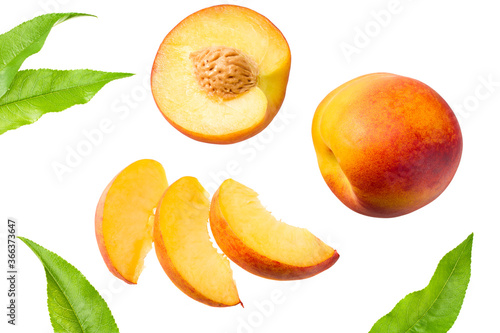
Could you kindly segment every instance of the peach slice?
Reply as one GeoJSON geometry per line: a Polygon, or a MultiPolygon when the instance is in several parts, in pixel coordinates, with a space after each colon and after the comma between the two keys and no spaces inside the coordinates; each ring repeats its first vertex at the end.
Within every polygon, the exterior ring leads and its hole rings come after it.
{"type": "Polygon", "coordinates": [[[157,105],[164,116],[173,126],[186,135],[199,141],[222,144],[234,143],[253,136],[265,128],[272,120],[280,108],[285,96],[291,61],[289,46],[282,34],[267,18],[247,8],[231,5],[220,5],[201,10],[189,16],[177,25],[164,39],[155,58],[151,76],[152,92],[157,105]]]}
{"type": "Polygon", "coordinates": [[[98,203],[95,218],[95,231],[98,245],[102,256],[109,270],[117,277],[130,284],[136,284],[144,265],[144,258],[152,247],[152,240],[155,208],[162,194],[168,186],[165,172],[161,164],[153,160],[145,159],[134,162],[118,174],[105,189],[98,203]]]}
{"type": "Polygon", "coordinates": [[[155,252],[165,272],[179,289],[192,298],[207,305],[220,307],[240,304],[238,293],[232,277],[232,271],[229,265],[229,260],[217,251],[210,240],[207,227],[209,215],[209,195],[195,177],[183,177],[171,185],[165,192],[158,205],[155,216],[154,233],[155,252]]]}
{"type": "Polygon", "coordinates": [[[321,241],[306,229],[291,226],[275,219],[262,205],[258,199],[258,194],[249,188],[231,179],[224,181],[212,199],[210,214],[210,224],[215,240],[224,253],[234,262],[251,273],[267,278],[278,280],[291,280],[309,278],[331,267],[339,258],[338,252],[321,241]]]}

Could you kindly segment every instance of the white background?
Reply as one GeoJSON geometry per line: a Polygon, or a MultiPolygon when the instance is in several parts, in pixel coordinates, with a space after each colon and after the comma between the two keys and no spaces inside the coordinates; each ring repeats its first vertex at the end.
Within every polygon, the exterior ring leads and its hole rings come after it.
{"type": "MultiPolygon", "coordinates": [[[[150,68],[162,39],[177,23],[192,12],[218,3],[214,1],[175,1],[28,0],[3,2],[0,6],[0,32],[5,32],[22,22],[44,12],[87,12],[99,18],[75,18],[54,28],[41,52],[27,60],[22,68],[90,69],[131,72],[138,75],[108,84],[88,104],[43,117],[36,123],[0,135],[0,202],[1,268],[6,271],[6,217],[18,218],[19,233],[57,253],[77,267],[106,299],[122,333],[147,332],[365,332],[408,293],[426,287],[441,257],[474,232],[472,276],[461,312],[451,332],[498,332],[498,316],[500,312],[499,221],[498,137],[500,120],[500,48],[498,42],[500,23],[496,1],[404,0],[349,1],[231,1],[252,8],[269,18],[285,35],[292,51],[292,65],[286,99],[276,119],[263,133],[245,142],[224,146],[204,144],[185,137],[168,124],[157,109],[149,90],[150,68]],[[340,259],[331,269],[307,281],[278,282],[255,277],[233,264],[234,275],[244,307],[210,308],[187,297],[170,282],[151,251],[146,261],[147,266],[136,286],[125,285],[109,273],[99,253],[94,234],[94,213],[101,191],[121,169],[140,158],[154,158],[164,165],[170,183],[185,175],[196,176],[211,193],[224,178],[231,177],[256,190],[267,207],[280,219],[293,225],[306,227],[340,252],[340,259]],[[335,87],[360,75],[382,71],[408,76],[427,83],[445,98],[457,114],[464,136],[464,150],[459,170],[447,190],[431,204],[406,216],[390,219],[369,218],[350,211],[330,192],[319,173],[310,133],[312,117],[319,102],[335,87]],[[110,119],[113,129],[60,179],[53,170],[54,163],[65,163],[69,149],[75,149],[86,140],[84,132],[98,129],[102,119],[110,119]],[[397,7],[384,27],[376,23],[373,13],[397,7]],[[347,58],[340,48],[349,43],[359,51],[347,58]],[[368,27],[371,36],[361,44],[356,35],[368,27]],[[279,304],[269,305],[272,293],[282,294],[279,304]],[[497,82],[485,87],[484,80],[497,82]]],[[[3,277],[0,284],[1,332],[52,332],[46,304],[46,282],[42,265],[31,251],[19,241],[18,327],[6,325],[7,284],[3,277]]]]}

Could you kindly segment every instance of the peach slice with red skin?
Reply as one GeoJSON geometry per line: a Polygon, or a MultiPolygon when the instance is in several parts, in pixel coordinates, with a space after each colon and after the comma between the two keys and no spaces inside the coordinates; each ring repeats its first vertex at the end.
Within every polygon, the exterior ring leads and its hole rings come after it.
{"type": "Polygon", "coordinates": [[[164,116],[175,128],[191,138],[205,142],[223,144],[238,142],[257,134],[267,126],[278,112],[284,100],[291,62],[289,46],[281,33],[267,18],[256,12],[247,8],[231,5],[220,5],[201,10],[187,17],[174,28],[165,38],[160,46],[153,64],[151,79],[152,92],[157,105],[164,116]]]}
{"type": "Polygon", "coordinates": [[[164,170],[161,164],[153,160],[145,159],[134,162],[125,168],[111,181],[102,194],[98,203],[95,216],[95,232],[100,252],[108,268],[113,275],[130,284],[136,284],[144,265],[144,258],[152,248],[154,213],[158,200],[168,185],[164,170]]]}
{"type": "Polygon", "coordinates": [[[216,307],[233,306],[241,303],[236,289],[228,259],[217,251],[210,240],[207,227],[209,215],[209,195],[195,177],[183,177],[172,184],[164,194],[159,203],[156,211],[154,229],[154,239],[156,254],[164,270],[176,286],[187,295],[196,300],[205,304],[216,307]]]}
{"type": "Polygon", "coordinates": [[[410,213],[426,205],[438,197],[450,183],[458,167],[462,151],[462,136],[459,124],[452,110],[440,95],[431,88],[418,80],[387,73],[376,73],[355,78],[332,91],[319,105],[314,116],[312,128],[313,141],[321,174],[333,193],[348,207],[359,213],[374,217],[394,217],[410,213]]]}
{"type": "Polygon", "coordinates": [[[306,229],[291,226],[275,219],[261,204],[253,190],[231,179],[223,182],[213,197],[210,212],[210,224],[213,235],[217,243],[222,250],[230,259],[243,268],[252,273],[262,277],[278,280],[292,280],[309,278],[331,267],[339,258],[338,252],[321,241],[306,229]]]}

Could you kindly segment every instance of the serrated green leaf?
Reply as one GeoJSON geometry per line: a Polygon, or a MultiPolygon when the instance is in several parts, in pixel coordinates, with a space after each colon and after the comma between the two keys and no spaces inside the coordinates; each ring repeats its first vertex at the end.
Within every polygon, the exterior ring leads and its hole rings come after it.
{"type": "Polygon", "coordinates": [[[398,303],[392,311],[375,323],[369,333],[443,333],[448,331],[453,325],[461,309],[471,274],[471,257],[473,238],[473,233],[468,238],[453,250],[448,253],[441,259],[433,276],[427,287],[419,291],[409,294],[398,303]]]}
{"type": "Polygon", "coordinates": [[[33,19],[25,22],[0,36],[0,97],[4,95],[8,90],[16,74],[25,60],[30,56],[40,51],[48,35],[53,27],[58,24],[74,17],[83,16],[93,16],[93,15],[78,13],[56,13],[54,14],[47,14],[36,17],[33,19]]]}
{"type": "Polygon", "coordinates": [[[0,100],[0,134],[12,129],[35,122],[45,113],[62,111],[74,105],[87,103],[108,82],[134,75],[127,73],[115,73],[86,70],[69,70],[63,71],[59,70],[41,69],[20,71],[15,77],[10,89],[0,100]]]}
{"type": "Polygon", "coordinates": [[[47,280],[48,307],[52,325],[55,333],[115,333],[119,332],[118,328],[112,315],[106,303],[102,298],[97,291],[77,269],[59,256],[28,239],[19,237],[37,256],[42,263],[45,269],[47,280]]]}

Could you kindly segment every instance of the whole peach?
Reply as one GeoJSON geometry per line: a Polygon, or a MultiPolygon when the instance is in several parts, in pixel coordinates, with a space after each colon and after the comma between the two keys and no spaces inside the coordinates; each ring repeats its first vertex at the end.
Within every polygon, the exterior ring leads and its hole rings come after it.
{"type": "Polygon", "coordinates": [[[333,91],[321,102],[316,111],[312,127],[312,135],[320,170],[324,179],[334,194],[347,206],[358,213],[375,217],[395,217],[409,213],[426,205],[438,197],[450,183],[458,167],[462,151],[462,134],[457,120],[452,110],[440,95],[424,83],[407,77],[386,73],[376,73],[359,77],[344,84],[333,91]]]}

